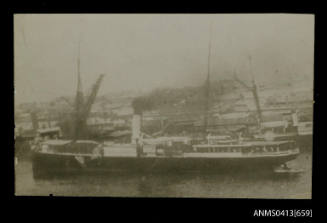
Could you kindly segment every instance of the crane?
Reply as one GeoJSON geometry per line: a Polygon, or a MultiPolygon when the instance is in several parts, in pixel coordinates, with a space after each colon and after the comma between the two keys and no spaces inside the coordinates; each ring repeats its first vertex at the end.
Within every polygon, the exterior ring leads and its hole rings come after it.
{"type": "Polygon", "coordinates": [[[87,118],[89,115],[93,104],[100,87],[102,81],[104,77],[104,74],[100,74],[100,75],[97,80],[93,86],[90,94],[87,98],[85,102],[84,103],[84,98],[81,87],[80,74],[79,77],[77,91],[75,103],[75,129],[74,140],[80,139],[86,137],[86,122],[87,118]]]}
{"type": "Polygon", "coordinates": [[[258,124],[260,125],[262,121],[262,112],[261,108],[258,94],[257,90],[257,86],[256,86],[254,78],[252,78],[252,86],[249,86],[239,79],[238,78],[234,72],[234,79],[239,83],[245,88],[252,92],[255,102],[257,112],[258,116],[258,124]]]}
{"type": "Polygon", "coordinates": [[[78,48],[77,69],[78,80],[77,87],[77,91],[75,100],[74,125],[74,135],[73,140],[81,139],[86,137],[87,136],[86,131],[86,121],[89,114],[91,110],[91,108],[94,102],[102,81],[104,74],[100,74],[100,75],[95,83],[92,88],[90,94],[86,100],[86,102],[84,96],[82,89],[82,85],[80,71],[80,40],[78,43],[78,48]]]}
{"type": "Polygon", "coordinates": [[[93,86],[90,94],[88,98],[84,104],[82,111],[82,116],[85,120],[87,118],[91,110],[92,104],[94,103],[95,99],[100,87],[102,81],[104,77],[104,74],[100,74],[100,75],[97,80],[93,86]]]}

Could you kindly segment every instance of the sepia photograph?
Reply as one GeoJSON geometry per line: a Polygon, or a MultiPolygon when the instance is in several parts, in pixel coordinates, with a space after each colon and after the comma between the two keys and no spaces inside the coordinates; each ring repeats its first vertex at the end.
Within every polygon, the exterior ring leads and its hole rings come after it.
{"type": "Polygon", "coordinates": [[[122,197],[225,198],[282,199],[312,199],[312,179],[314,67],[314,38],[315,16],[311,14],[268,13],[264,14],[30,14],[16,13],[14,17],[14,171],[16,196],[122,197]]]}

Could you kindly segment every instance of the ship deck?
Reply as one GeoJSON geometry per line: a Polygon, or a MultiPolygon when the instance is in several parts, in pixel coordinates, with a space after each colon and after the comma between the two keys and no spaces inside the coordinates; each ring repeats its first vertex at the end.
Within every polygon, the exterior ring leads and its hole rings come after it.
{"type": "MultiPolygon", "coordinates": [[[[296,149],[274,152],[259,152],[253,153],[231,152],[206,152],[208,153],[200,152],[185,152],[178,154],[174,154],[170,156],[164,155],[158,155],[154,147],[144,147],[142,158],[168,158],[166,157],[173,158],[249,158],[272,157],[281,157],[285,156],[298,154],[300,150],[296,149]]],[[[104,147],[104,152],[102,156],[94,154],[76,153],[70,153],[66,152],[64,153],[60,153],[49,151],[43,151],[40,153],[46,154],[50,154],[66,156],[76,156],[91,157],[95,158],[100,157],[106,158],[107,157],[137,157],[136,147],[129,147],[131,148],[125,147],[121,148],[117,147],[104,147]]]]}

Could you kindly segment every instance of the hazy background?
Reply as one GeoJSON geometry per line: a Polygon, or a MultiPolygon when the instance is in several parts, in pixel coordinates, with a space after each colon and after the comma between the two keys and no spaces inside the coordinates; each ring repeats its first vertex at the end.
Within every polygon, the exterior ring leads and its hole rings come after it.
{"type": "Polygon", "coordinates": [[[61,96],[75,94],[77,79],[77,67],[78,43],[80,39],[81,71],[84,89],[89,88],[99,74],[103,73],[107,74],[100,89],[99,95],[124,90],[150,90],[157,87],[178,87],[202,84],[206,77],[207,71],[210,24],[212,22],[212,40],[211,75],[213,79],[221,79],[230,77],[234,70],[244,80],[248,79],[251,69],[258,82],[264,84],[272,84],[281,82],[306,81],[308,88],[312,88],[313,76],[314,30],[314,15],[278,14],[259,14],[255,15],[229,14],[214,15],[190,14],[173,15],[169,14],[77,14],[73,15],[67,14],[15,14],[14,19],[15,103],[45,101],[61,96]],[[248,55],[252,55],[252,69],[249,65],[248,55]]]}

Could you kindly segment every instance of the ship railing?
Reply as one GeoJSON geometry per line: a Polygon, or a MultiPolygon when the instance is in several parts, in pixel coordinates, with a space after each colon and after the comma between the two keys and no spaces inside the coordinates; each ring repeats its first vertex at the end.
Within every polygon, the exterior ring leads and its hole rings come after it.
{"type": "Polygon", "coordinates": [[[295,149],[294,144],[295,143],[290,142],[288,143],[277,144],[269,145],[242,145],[244,146],[238,145],[230,145],[226,146],[218,145],[201,145],[193,146],[193,148],[194,152],[213,153],[211,152],[220,153],[241,153],[245,155],[258,154],[278,153],[291,151],[295,149]]]}

